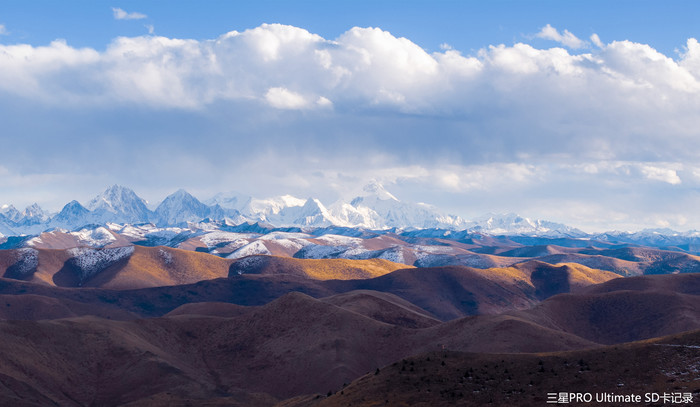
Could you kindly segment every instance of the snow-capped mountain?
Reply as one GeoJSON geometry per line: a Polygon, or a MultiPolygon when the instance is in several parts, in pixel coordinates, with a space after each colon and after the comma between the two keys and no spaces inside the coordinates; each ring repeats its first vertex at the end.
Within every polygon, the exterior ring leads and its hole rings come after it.
{"type": "Polygon", "coordinates": [[[133,190],[119,185],[113,185],[99,195],[94,198],[88,203],[87,207],[92,213],[94,219],[99,221],[99,223],[114,222],[139,223],[148,222],[151,214],[146,201],[138,196],[133,190]]]}
{"type": "Polygon", "coordinates": [[[162,201],[153,213],[152,219],[158,226],[186,226],[191,222],[199,222],[205,219],[216,221],[217,220],[223,220],[231,218],[235,221],[245,221],[239,217],[239,212],[235,209],[224,209],[218,204],[210,206],[203,203],[183,189],[180,189],[167,197],[162,201]]]}
{"type": "Polygon", "coordinates": [[[240,211],[242,215],[254,220],[268,222],[286,208],[295,207],[301,207],[306,204],[306,200],[289,195],[284,195],[265,199],[259,199],[251,198],[245,203],[240,211]]]}
{"type": "Polygon", "coordinates": [[[230,229],[236,225],[247,224],[266,224],[270,227],[337,227],[379,230],[396,229],[425,229],[464,230],[495,235],[521,235],[563,237],[574,237],[585,236],[583,232],[557,223],[540,220],[533,220],[513,214],[499,215],[490,215],[468,222],[457,216],[447,215],[427,204],[403,202],[384,188],[379,182],[373,181],[368,184],[349,201],[340,200],[327,207],[317,198],[302,199],[289,195],[260,199],[240,194],[217,194],[206,204],[182,189],[168,196],[152,212],[147,208],[146,201],[129,188],[116,185],[110,187],[93,199],[85,206],[76,201],[70,201],[57,215],[49,216],[36,203],[20,213],[14,206],[4,205],[0,210],[0,233],[4,235],[37,234],[52,228],[59,228],[76,231],[88,225],[104,226],[108,224],[133,225],[152,223],[159,228],[175,227],[201,229],[230,229]]]}
{"type": "Polygon", "coordinates": [[[8,221],[13,222],[17,222],[21,220],[22,214],[12,205],[6,205],[8,204],[0,206],[0,215],[4,217],[8,221]]]}
{"type": "Polygon", "coordinates": [[[354,227],[358,227],[370,229],[382,229],[384,226],[383,222],[380,218],[380,215],[370,208],[363,206],[356,207],[346,202],[340,200],[327,207],[330,212],[339,222],[336,226],[354,227]]]}
{"type": "Polygon", "coordinates": [[[12,205],[3,205],[0,209],[0,234],[7,235],[15,235],[25,233],[39,233],[47,228],[47,224],[49,216],[38,204],[34,203],[24,209],[21,213],[12,205]]]}
{"type": "Polygon", "coordinates": [[[23,219],[18,223],[27,225],[44,223],[49,220],[50,215],[46,212],[36,203],[26,207],[22,214],[23,219]]]}
{"type": "Polygon", "coordinates": [[[646,229],[636,232],[631,232],[613,231],[592,235],[591,239],[609,242],[631,243],[640,245],[662,247],[678,247],[695,252],[700,251],[700,232],[695,230],[684,232],[680,232],[667,228],[662,229],[646,229]]]}
{"type": "Polygon", "coordinates": [[[226,193],[219,193],[204,202],[206,205],[213,206],[218,205],[224,209],[234,209],[240,212],[243,212],[243,208],[250,203],[253,198],[251,196],[237,193],[235,192],[230,192],[226,193]]]}
{"type": "Polygon", "coordinates": [[[61,211],[48,221],[48,226],[57,228],[74,229],[94,222],[94,218],[91,212],[77,201],[73,200],[64,206],[61,211]]]}
{"type": "Polygon", "coordinates": [[[554,237],[585,237],[586,233],[563,224],[542,220],[534,220],[512,213],[498,215],[492,214],[487,214],[468,222],[468,229],[471,231],[495,235],[532,235],[554,237]]]}
{"type": "Polygon", "coordinates": [[[340,203],[333,204],[333,209],[338,212],[332,214],[343,220],[348,224],[352,224],[351,219],[355,220],[363,218],[362,224],[376,228],[463,228],[465,223],[460,217],[443,214],[435,208],[428,204],[402,202],[389,192],[378,181],[372,181],[363,188],[361,194],[353,199],[349,204],[353,209],[340,203]]]}
{"type": "Polygon", "coordinates": [[[283,208],[277,213],[268,215],[268,220],[273,224],[281,226],[307,226],[322,227],[334,225],[339,225],[341,221],[335,218],[318,199],[308,198],[301,207],[296,205],[283,208]]]}
{"type": "Polygon", "coordinates": [[[161,226],[176,225],[180,225],[201,220],[208,217],[210,207],[204,204],[183,189],[181,189],[165,198],[155,210],[153,219],[157,225],[161,226]]]}

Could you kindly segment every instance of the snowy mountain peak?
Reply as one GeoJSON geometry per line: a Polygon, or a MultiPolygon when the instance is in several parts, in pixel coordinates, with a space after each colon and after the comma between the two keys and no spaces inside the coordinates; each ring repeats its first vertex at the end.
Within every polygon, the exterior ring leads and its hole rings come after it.
{"type": "Polygon", "coordinates": [[[160,225],[180,225],[201,220],[209,216],[210,208],[201,202],[196,198],[183,189],[180,189],[168,196],[161,202],[154,212],[156,223],[160,225]]]}
{"type": "Polygon", "coordinates": [[[18,222],[22,217],[21,213],[12,205],[8,205],[6,204],[7,205],[2,205],[2,207],[0,207],[0,214],[6,218],[7,219],[14,222],[18,222]]]}
{"type": "Polygon", "coordinates": [[[278,214],[286,208],[295,207],[301,207],[306,204],[306,200],[289,195],[284,195],[266,199],[251,199],[244,205],[240,211],[243,215],[248,216],[254,219],[265,221],[269,221],[269,217],[278,214]]]}
{"type": "Polygon", "coordinates": [[[37,219],[43,221],[48,219],[48,214],[36,203],[26,207],[22,214],[23,218],[28,218],[37,219]]]}
{"type": "Polygon", "coordinates": [[[230,192],[226,193],[219,193],[210,199],[206,200],[204,203],[211,206],[218,205],[223,208],[228,209],[234,209],[240,211],[251,201],[252,197],[248,195],[241,194],[236,192],[230,192]]]}
{"type": "Polygon", "coordinates": [[[159,208],[166,206],[172,206],[174,205],[179,206],[183,205],[192,206],[206,206],[196,198],[184,189],[180,189],[165,198],[158,207],[159,208]]]}
{"type": "Polygon", "coordinates": [[[362,189],[363,197],[374,197],[380,200],[388,200],[399,201],[396,197],[385,189],[383,185],[376,180],[372,180],[366,185],[362,189]]]}
{"type": "Polygon", "coordinates": [[[143,207],[145,210],[147,202],[141,198],[131,189],[117,185],[113,185],[107,189],[101,194],[92,199],[88,204],[87,208],[93,211],[100,209],[105,210],[109,212],[116,213],[136,207],[143,207]]]}
{"type": "Polygon", "coordinates": [[[312,198],[308,198],[302,206],[289,206],[281,210],[274,219],[282,224],[308,226],[325,226],[336,225],[340,223],[338,219],[331,215],[325,206],[318,199],[312,198]]]}
{"type": "Polygon", "coordinates": [[[128,222],[132,223],[147,222],[150,216],[150,212],[147,207],[147,202],[141,198],[132,190],[126,187],[117,185],[113,185],[106,190],[101,194],[92,199],[86,207],[94,213],[95,217],[100,223],[109,222],[128,222]]]}
{"type": "Polygon", "coordinates": [[[191,194],[184,189],[180,188],[175,192],[170,195],[166,198],[181,199],[195,199],[191,194]]]}
{"type": "Polygon", "coordinates": [[[92,220],[90,217],[90,211],[75,200],[73,200],[64,206],[62,210],[55,216],[51,220],[49,224],[52,227],[57,227],[68,228],[70,229],[88,224],[92,220]]]}
{"type": "Polygon", "coordinates": [[[322,210],[326,210],[325,206],[316,198],[308,197],[303,206],[303,208],[307,209],[322,210]]]}
{"type": "Polygon", "coordinates": [[[495,235],[515,235],[519,234],[545,236],[564,236],[575,237],[584,236],[585,233],[577,229],[558,223],[539,219],[533,220],[514,213],[497,214],[489,213],[471,221],[469,229],[480,232],[495,235]]]}

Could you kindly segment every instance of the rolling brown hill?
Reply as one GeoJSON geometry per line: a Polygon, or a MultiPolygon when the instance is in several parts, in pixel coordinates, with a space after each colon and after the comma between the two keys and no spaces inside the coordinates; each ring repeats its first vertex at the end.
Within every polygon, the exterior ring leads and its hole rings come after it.
{"type": "MultiPolygon", "coordinates": [[[[511,324],[496,317],[472,318],[449,324],[420,329],[412,329],[386,323],[299,293],[290,293],[266,305],[226,318],[186,314],[168,317],[130,321],[112,321],[91,317],[43,321],[4,321],[0,322],[0,392],[0,403],[15,399],[34,400],[41,404],[48,400],[64,405],[119,405],[169,394],[192,398],[229,397],[233,394],[266,393],[278,399],[335,389],[367,372],[416,352],[439,348],[444,343],[452,343],[460,349],[516,350],[511,339],[519,337],[523,324],[511,324]]],[[[541,349],[569,349],[589,345],[586,341],[544,328],[533,327],[528,333],[541,349]]]]}
{"type": "Polygon", "coordinates": [[[376,258],[365,260],[333,259],[301,259],[286,257],[259,255],[253,255],[233,261],[229,269],[230,275],[237,274],[260,274],[264,275],[273,274],[290,274],[318,280],[346,280],[367,279],[381,276],[399,269],[411,268],[410,266],[376,258]]]}
{"type": "Polygon", "coordinates": [[[621,276],[633,276],[645,274],[645,268],[643,264],[637,262],[598,255],[589,255],[577,253],[567,253],[565,254],[555,254],[539,257],[538,256],[537,261],[545,262],[553,265],[564,263],[568,264],[575,263],[591,268],[612,272],[621,276]]]}
{"type": "MultiPolygon", "coordinates": [[[[478,269],[461,266],[409,269],[401,270],[371,280],[359,280],[352,283],[352,290],[363,289],[392,293],[430,312],[442,320],[448,320],[468,315],[487,314],[496,314],[508,310],[529,308],[548,296],[619,277],[615,274],[591,269],[581,266],[562,265],[556,266],[537,262],[523,264],[516,267],[484,269],[478,269]]],[[[348,289],[337,282],[329,282],[329,286],[340,292],[348,289]]]]}
{"type": "MultiPolygon", "coordinates": [[[[660,287],[664,290],[613,290],[619,279],[600,284],[606,292],[594,293],[594,288],[548,298],[532,309],[508,314],[470,316],[439,324],[407,297],[376,292],[347,290],[335,295],[319,295],[345,284],[345,289],[370,280],[400,292],[404,283],[431,283],[417,286],[436,290],[477,281],[487,287],[491,284],[473,276],[480,271],[456,268],[427,270],[407,269],[369,280],[320,281],[293,275],[244,275],[187,285],[121,291],[89,288],[62,288],[5,279],[0,280],[0,290],[24,291],[53,292],[60,299],[90,303],[90,299],[122,309],[133,308],[162,315],[166,309],[173,312],[167,317],[120,321],[91,317],[35,321],[0,321],[0,403],[79,405],[187,405],[270,405],[276,401],[306,394],[334,392],[366,373],[371,382],[378,367],[382,383],[345,387],[341,396],[359,394],[367,400],[405,400],[443,403],[445,394],[452,403],[458,399],[457,385],[471,392],[477,389],[500,403],[513,402],[521,397],[547,397],[539,393],[555,385],[554,377],[591,380],[600,387],[602,383],[585,368],[604,373],[611,363],[631,369],[646,368],[626,353],[610,355],[611,347],[596,354],[593,350],[551,355],[516,355],[512,353],[560,351],[598,347],[598,342],[631,340],[667,330],[679,330],[687,327],[673,321],[689,321],[697,314],[696,295],[686,287],[697,286],[698,274],[640,277],[627,283],[633,287],[660,287]],[[236,296],[239,302],[259,300],[261,292],[269,298],[295,285],[316,292],[318,299],[296,292],[281,295],[271,302],[249,307],[218,303],[194,303],[193,299],[236,296]],[[431,353],[431,361],[409,356],[444,349],[448,352],[431,353]],[[399,380],[394,393],[381,387],[386,381],[399,380]],[[410,376],[381,376],[395,368],[399,373],[414,370],[410,376]],[[483,368],[467,384],[464,372],[483,368]],[[451,375],[460,369],[460,377],[441,377],[441,368],[451,375]],[[660,297],[676,299],[676,305],[658,302],[660,297]],[[540,374],[538,360],[542,359],[548,375],[540,374]],[[635,320],[636,309],[648,319],[635,320]],[[657,330],[633,329],[640,324],[657,330]],[[459,357],[456,352],[480,352],[459,357]],[[424,392],[414,395],[415,384],[424,392]],[[427,383],[434,394],[425,394],[427,383]]],[[[697,348],[673,348],[674,354],[695,352],[691,363],[700,363],[697,348]]],[[[655,360],[656,372],[671,367],[655,360]]],[[[616,381],[630,376],[614,369],[616,381]]],[[[654,356],[655,348],[633,351],[654,356]]],[[[311,397],[295,400],[307,402],[323,400],[311,397]]],[[[505,273],[498,278],[515,278],[505,273]]]]}
{"type": "MultiPolygon", "coordinates": [[[[378,321],[409,328],[422,328],[437,325],[441,322],[426,311],[392,294],[365,290],[356,290],[319,299],[322,301],[378,321]]],[[[195,315],[225,317],[236,317],[260,308],[255,306],[244,306],[220,302],[198,302],[183,305],[166,314],[166,317],[182,315],[195,315]]]]}
{"type": "Polygon", "coordinates": [[[528,277],[530,282],[536,288],[536,294],[539,299],[544,299],[556,294],[562,293],[575,292],[589,286],[600,284],[611,280],[621,278],[616,274],[608,271],[592,269],[582,265],[574,263],[561,263],[554,265],[534,260],[515,265],[512,267],[522,272],[528,277]]]}
{"type": "Polygon", "coordinates": [[[407,266],[381,259],[359,260],[336,259],[320,260],[295,259],[290,257],[254,256],[233,260],[225,259],[206,253],[163,247],[122,246],[98,249],[88,248],[58,249],[41,249],[27,248],[11,250],[0,250],[0,274],[4,277],[63,287],[96,287],[121,290],[189,284],[242,273],[259,274],[289,274],[317,280],[338,279],[364,279],[379,276],[407,266]]]}
{"type": "MultiPolygon", "coordinates": [[[[319,396],[288,401],[286,407],[316,406],[321,407],[344,406],[410,406],[414,405],[433,406],[539,406],[546,405],[549,393],[570,392],[592,393],[593,404],[621,406],[628,405],[664,405],[663,401],[634,403],[614,402],[595,403],[596,394],[619,395],[638,395],[645,401],[645,395],[689,394],[696,403],[700,395],[700,383],[697,379],[697,372],[700,361],[700,330],[656,339],[608,347],[553,353],[529,354],[501,354],[467,353],[448,351],[433,352],[403,359],[361,377],[346,387],[338,388],[331,397],[319,396]]],[[[581,406],[592,403],[565,403],[581,406]]],[[[693,405],[681,403],[674,405],[693,405]]]]}
{"type": "Polygon", "coordinates": [[[376,320],[378,321],[409,328],[424,328],[438,325],[441,321],[436,318],[426,311],[403,299],[393,294],[367,290],[355,290],[345,293],[339,294],[321,299],[322,301],[376,320]]]}
{"type": "MultiPolygon", "coordinates": [[[[24,280],[0,278],[0,294],[31,294],[93,305],[103,314],[110,308],[113,316],[123,319],[129,314],[115,315],[116,311],[125,311],[141,317],[161,316],[185,304],[197,302],[224,302],[242,305],[263,305],[287,293],[297,291],[319,298],[357,290],[368,290],[393,294],[427,312],[429,316],[444,320],[479,314],[495,314],[507,310],[528,308],[550,295],[577,289],[581,286],[614,277],[612,274],[570,265],[553,266],[542,263],[521,264],[517,267],[482,270],[464,267],[422,268],[401,269],[375,278],[347,280],[320,280],[311,278],[345,273],[360,273],[358,266],[375,265],[365,273],[383,273],[398,265],[384,260],[355,261],[349,260],[330,260],[330,266],[321,266],[326,260],[305,260],[264,256],[254,256],[235,261],[233,265],[251,262],[250,273],[239,274],[226,268],[228,260],[205,254],[173,249],[135,247],[130,254],[108,264],[104,270],[85,277],[67,265],[65,251],[37,250],[39,265],[34,273],[27,273],[24,280]],[[64,265],[52,276],[48,270],[53,266],[55,270],[62,261],[64,265]],[[225,272],[228,278],[205,278],[225,272]],[[176,283],[190,280],[198,281],[190,284],[176,283]]],[[[43,318],[54,318],[55,314],[47,313],[43,318]]]]}
{"type": "Polygon", "coordinates": [[[56,298],[25,293],[20,295],[0,295],[0,320],[34,320],[67,318],[90,315],[108,319],[121,320],[138,319],[137,315],[131,312],[99,302],[87,303],[64,298],[56,298]]]}
{"type": "Polygon", "coordinates": [[[227,276],[230,261],[207,254],[163,247],[121,246],[98,249],[88,248],[56,249],[34,249],[4,250],[0,251],[0,272],[4,277],[63,287],[98,287],[114,289],[128,289],[186,284],[227,276]]]}
{"type": "Polygon", "coordinates": [[[608,344],[651,338],[694,329],[700,329],[700,296],[658,291],[617,291],[598,295],[578,294],[563,294],[550,298],[529,310],[518,312],[518,316],[544,326],[570,333],[597,343],[608,344]]]}
{"type": "Polygon", "coordinates": [[[670,291],[682,294],[700,295],[700,282],[699,273],[690,273],[686,274],[656,275],[639,276],[612,280],[598,285],[590,286],[580,291],[584,293],[596,294],[627,290],[632,291],[670,291]]]}
{"type": "MultiPolygon", "coordinates": [[[[75,248],[84,246],[86,242],[81,241],[79,234],[71,234],[59,229],[43,232],[31,240],[31,247],[38,249],[55,249],[59,250],[75,248]]],[[[106,247],[116,247],[127,246],[131,244],[130,239],[105,227],[101,227],[95,230],[85,230],[86,235],[94,237],[94,234],[101,235],[106,247]]]]}
{"type": "Polygon", "coordinates": [[[245,306],[222,302],[196,302],[182,305],[164,315],[165,317],[169,317],[183,315],[193,315],[210,316],[228,318],[240,316],[252,311],[255,307],[251,306],[245,306]]]}
{"type": "Polygon", "coordinates": [[[244,389],[246,393],[264,392],[277,397],[285,397],[335,388],[378,366],[389,362],[410,352],[409,330],[377,321],[301,294],[292,293],[238,317],[223,318],[186,315],[128,322],[109,321],[92,317],[50,321],[0,321],[0,362],[0,401],[5,403],[14,397],[26,400],[51,400],[63,405],[119,405],[167,392],[189,397],[203,398],[228,395],[244,389]]]}

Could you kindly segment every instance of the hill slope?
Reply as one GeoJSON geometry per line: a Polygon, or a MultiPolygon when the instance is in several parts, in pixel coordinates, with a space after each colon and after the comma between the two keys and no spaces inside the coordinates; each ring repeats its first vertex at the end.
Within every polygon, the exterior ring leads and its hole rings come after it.
{"type": "Polygon", "coordinates": [[[425,354],[404,359],[366,375],[327,398],[307,398],[287,405],[324,407],[339,406],[418,405],[445,406],[459,405],[468,406],[541,406],[547,403],[548,393],[571,392],[617,395],[641,395],[643,403],[603,402],[596,404],[609,405],[663,405],[662,400],[652,404],[644,399],[645,394],[690,394],[695,402],[700,395],[700,381],[696,380],[700,356],[697,345],[700,341],[700,330],[687,333],[617,346],[557,353],[533,354],[480,354],[445,351],[425,354]]]}

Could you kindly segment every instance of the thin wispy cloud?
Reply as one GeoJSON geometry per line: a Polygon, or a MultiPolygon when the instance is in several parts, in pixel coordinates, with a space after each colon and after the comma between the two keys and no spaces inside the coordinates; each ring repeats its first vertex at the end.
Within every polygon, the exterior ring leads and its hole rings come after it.
{"type": "Polygon", "coordinates": [[[117,20],[134,20],[143,19],[147,18],[147,15],[137,12],[128,12],[120,8],[112,8],[114,18],[117,20]]]}
{"type": "Polygon", "coordinates": [[[5,25],[4,24],[0,24],[0,35],[5,35],[9,34],[8,30],[7,30],[5,25]]]}
{"type": "Polygon", "coordinates": [[[591,42],[596,46],[599,48],[605,47],[599,36],[595,33],[590,36],[590,38],[591,42]]]}
{"type": "Polygon", "coordinates": [[[558,42],[567,47],[571,49],[578,49],[587,47],[588,45],[585,41],[581,40],[572,33],[565,29],[562,34],[555,28],[548,24],[540,30],[535,36],[539,38],[550,40],[558,42]]]}

